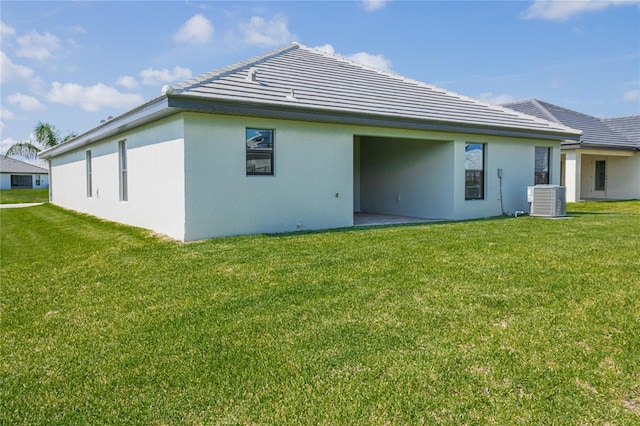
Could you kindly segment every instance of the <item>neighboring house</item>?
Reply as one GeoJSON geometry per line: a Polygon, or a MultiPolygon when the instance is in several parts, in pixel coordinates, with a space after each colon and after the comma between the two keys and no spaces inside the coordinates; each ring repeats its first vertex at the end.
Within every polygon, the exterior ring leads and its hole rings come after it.
{"type": "Polygon", "coordinates": [[[2,155],[0,157],[0,189],[25,189],[48,188],[49,183],[48,171],[49,170],[2,155]]]}
{"type": "Polygon", "coordinates": [[[559,184],[560,140],[579,138],[580,132],[562,125],[461,96],[408,78],[371,68],[297,44],[293,44],[163,89],[163,95],[40,154],[50,161],[52,202],[60,206],[152,230],[186,241],[229,235],[347,227],[354,224],[354,211],[428,218],[457,219],[488,217],[527,209],[527,186],[534,183],[537,148],[551,153],[544,167],[551,170],[551,183],[559,184]]]}
{"type": "Polygon", "coordinates": [[[561,157],[561,184],[566,186],[566,197],[569,202],[593,199],[609,200],[640,199],[640,115],[619,118],[601,119],[538,100],[534,99],[502,105],[514,110],[539,117],[582,130],[582,135],[579,141],[569,140],[562,142],[561,157]]]}

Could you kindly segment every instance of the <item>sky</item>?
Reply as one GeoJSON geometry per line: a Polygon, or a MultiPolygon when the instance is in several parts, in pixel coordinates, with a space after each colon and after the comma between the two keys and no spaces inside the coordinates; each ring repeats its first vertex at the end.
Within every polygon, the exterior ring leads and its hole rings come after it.
{"type": "Polygon", "coordinates": [[[622,0],[559,1],[553,0],[517,1],[258,1],[79,1],[45,2],[1,0],[0,5],[0,154],[14,143],[32,140],[32,130],[39,121],[55,125],[62,135],[82,133],[98,125],[101,119],[118,115],[160,95],[163,85],[176,83],[295,42],[488,102],[504,103],[535,98],[601,118],[640,114],[640,1],[622,0]]]}

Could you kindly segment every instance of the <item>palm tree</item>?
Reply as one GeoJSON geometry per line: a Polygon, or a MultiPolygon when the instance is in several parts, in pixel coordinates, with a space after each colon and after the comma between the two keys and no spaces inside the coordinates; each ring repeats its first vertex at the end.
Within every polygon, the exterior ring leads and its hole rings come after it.
{"type": "Polygon", "coordinates": [[[30,159],[35,159],[40,151],[50,148],[68,140],[76,136],[73,132],[61,139],[60,133],[54,125],[39,121],[34,130],[34,142],[27,141],[17,143],[8,148],[5,154],[5,158],[11,155],[24,157],[30,159]]]}

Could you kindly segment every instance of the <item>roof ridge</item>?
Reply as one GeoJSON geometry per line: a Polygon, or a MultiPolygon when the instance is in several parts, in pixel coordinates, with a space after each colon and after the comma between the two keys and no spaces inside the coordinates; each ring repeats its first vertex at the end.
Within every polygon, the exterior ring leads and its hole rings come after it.
{"type": "MultiPolygon", "coordinates": [[[[560,124],[564,124],[544,106],[541,104],[546,102],[538,100],[534,98],[530,99],[530,100],[535,106],[539,108],[544,115],[548,117],[552,121],[560,124]]],[[[554,104],[549,104],[552,105],[554,104]]]]}
{"type": "Polygon", "coordinates": [[[640,114],[631,114],[633,115],[629,115],[614,117],[600,118],[600,120],[612,120],[627,119],[631,118],[640,117],[640,114]]]}
{"type": "Polygon", "coordinates": [[[186,91],[196,86],[230,74],[240,69],[249,67],[265,61],[288,51],[302,47],[299,43],[294,42],[270,51],[224,67],[215,69],[179,83],[163,86],[162,90],[162,94],[174,94],[186,91]]]}

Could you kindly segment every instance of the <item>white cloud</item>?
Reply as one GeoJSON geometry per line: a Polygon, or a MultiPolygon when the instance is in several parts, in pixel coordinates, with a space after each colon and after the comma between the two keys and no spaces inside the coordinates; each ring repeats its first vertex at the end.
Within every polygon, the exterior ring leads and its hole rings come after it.
{"type": "Polygon", "coordinates": [[[85,34],[88,32],[80,25],[76,25],[72,27],[71,30],[74,34],[85,34]]]}
{"type": "Polygon", "coordinates": [[[18,46],[16,50],[16,54],[17,56],[41,61],[50,59],[54,57],[54,53],[60,48],[60,42],[57,36],[47,32],[42,35],[35,31],[32,31],[27,34],[17,37],[18,46]]]}
{"type": "Polygon", "coordinates": [[[330,44],[324,44],[324,45],[316,47],[314,48],[316,49],[323,52],[330,54],[335,54],[335,51],[334,47],[330,44]]]}
{"type": "Polygon", "coordinates": [[[35,75],[35,72],[29,67],[13,63],[5,53],[0,51],[0,68],[2,71],[0,74],[0,83],[4,83],[12,81],[25,82],[30,85],[31,89],[37,90],[42,86],[43,82],[41,78],[35,75]]]}
{"type": "Polygon", "coordinates": [[[382,8],[386,5],[387,1],[385,0],[362,0],[362,4],[365,10],[369,12],[370,12],[381,9],[382,8]]]}
{"type": "Polygon", "coordinates": [[[355,62],[375,68],[380,70],[387,71],[391,71],[392,65],[391,61],[380,54],[372,54],[364,52],[360,52],[347,56],[347,58],[355,62]]]}
{"type": "Polygon", "coordinates": [[[214,27],[208,19],[201,14],[197,14],[192,17],[186,22],[174,36],[174,40],[180,43],[203,44],[208,42],[214,32],[214,27]]]}
{"type": "Polygon", "coordinates": [[[73,83],[67,83],[53,82],[51,89],[46,95],[48,100],[52,102],[59,103],[69,106],[78,106],[86,111],[93,112],[105,107],[112,108],[120,108],[125,109],[130,108],[143,102],[143,97],[139,94],[134,94],[122,93],[113,87],[107,86],[101,83],[91,86],[83,86],[73,83]]]}
{"type": "Polygon", "coordinates": [[[13,105],[17,105],[24,111],[31,112],[46,109],[46,106],[43,104],[36,98],[32,96],[21,94],[23,93],[15,93],[7,97],[7,102],[13,105]]]}
{"type": "Polygon", "coordinates": [[[139,73],[142,80],[142,84],[147,85],[158,85],[164,83],[172,83],[188,79],[192,77],[191,69],[176,66],[171,70],[166,69],[156,70],[150,68],[142,71],[139,73]]]}
{"type": "MultiPolygon", "coordinates": [[[[0,141],[0,155],[5,155],[6,152],[8,148],[15,144],[21,142],[12,138],[7,138],[0,141]]],[[[4,125],[1,126],[4,127],[4,125]]]]}
{"type": "Polygon", "coordinates": [[[261,17],[257,16],[253,16],[248,23],[243,23],[239,25],[239,30],[242,38],[245,43],[250,45],[265,46],[273,46],[286,44],[294,40],[295,36],[290,33],[287,26],[287,20],[285,16],[281,15],[277,15],[268,21],[261,17]]]}
{"type": "Polygon", "coordinates": [[[540,19],[556,21],[565,21],[573,17],[582,13],[603,10],[611,6],[631,6],[640,4],[639,0],[586,0],[576,1],[554,0],[535,0],[526,11],[522,12],[522,17],[526,19],[540,19]]]}
{"type": "Polygon", "coordinates": [[[116,82],[117,85],[124,87],[128,89],[135,89],[139,87],[138,83],[133,77],[129,76],[120,76],[116,82]]]}
{"type": "Polygon", "coordinates": [[[514,102],[516,100],[513,96],[505,94],[501,94],[497,95],[490,92],[486,92],[479,95],[478,99],[485,102],[498,105],[503,104],[514,102]]]}
{"type": "Polygon", "coordinates": [[[625,92],[623,95],[623,100],[631,102],[632,101],[636,101],[640,100],[640,91],[639,89],[635,89],[625,92]]]}
{"type": "Polygon", "coordinates": [[[9,110],[3,106],[0,106],[0,119],[6,120],[5,119],[11,120],[16,116],[9,110]]]}
{"type": "MultiPolygon", "coordinates": [[[[392,62],[381,54],[372,54],[364,52],[361,52],[349,55],[338,55],[354,62],[385,71],[392,71],[392,62]]],[[[326,44],[315,48],[315,49],[329,54],[336,55],[334,47],[330,44],[326,44]]]]}
{"type": "Polygon", "coordinates": [[[0,21],[0,35],[3,37],[9,37],[15,35],[16,32],[14,28],[7,25],[0,21]]]}

